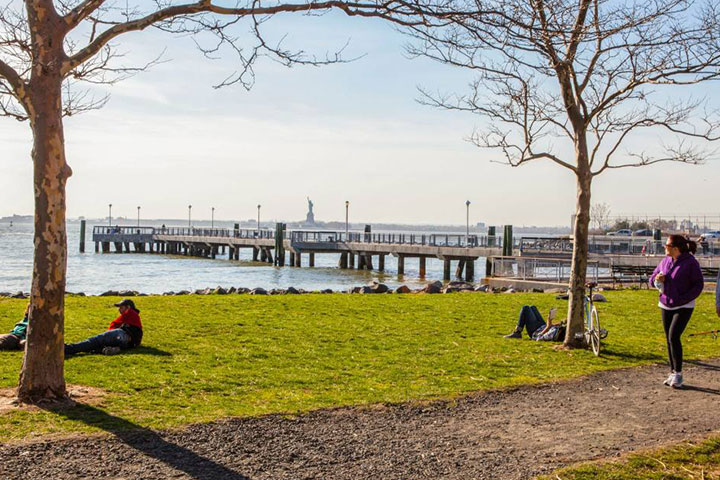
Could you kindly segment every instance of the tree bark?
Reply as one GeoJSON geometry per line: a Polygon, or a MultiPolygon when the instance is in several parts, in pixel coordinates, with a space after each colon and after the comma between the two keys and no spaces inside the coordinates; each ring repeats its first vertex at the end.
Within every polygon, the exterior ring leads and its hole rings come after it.
{"type": "Polygon", "coordinates": [[[577,183],[576,214],[574,227],[573,248],[569,286],[570,290],[568,312],[568,320],[564,345],[568,347],[583,347],[583,339],[576,334],[584,332],[584,305],[585,287],[588,257],[588,241],[590,217],[591,188],[592,176],[585,155],[585,161],[578,161],[577,183]]]}
{"type": "Polygon", "coordinates": [[[66,282],[67,249],[66,228],[66,183],[72,172],[66,162],[61,103],[61,89],[62,79],[59,73],[48,72],[36,77],[31,81],[29,90],[30,120],[34,139],[32,154],[34,166],[34,191],[35,195],[34,242],[35,247],[31,296],[31,306],[26,348],[19,380],[18,400],[29,403],[67,399],[64,375],[64,298],[66,282]]]}

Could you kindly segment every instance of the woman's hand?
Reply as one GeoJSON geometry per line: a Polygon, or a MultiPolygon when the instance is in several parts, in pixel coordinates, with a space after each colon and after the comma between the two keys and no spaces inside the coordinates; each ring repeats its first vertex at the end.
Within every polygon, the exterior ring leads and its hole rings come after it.
{"type": "Polygon", "coordinates": [[[664,283],[665,279],[665,275],[662,273],[658,273],[655,278],[655,282],[656,281],[660,283],[664,283]]]}

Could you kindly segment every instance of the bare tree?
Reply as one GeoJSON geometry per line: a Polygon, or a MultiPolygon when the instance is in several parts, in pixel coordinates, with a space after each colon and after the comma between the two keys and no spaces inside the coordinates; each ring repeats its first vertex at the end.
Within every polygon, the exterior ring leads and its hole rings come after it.
{"type": "Polygon", "coordinates": [[[515,167],[537,160],[547,160],[568,170],[576,177],[577,195],[566,346],[580,346],[578,334],[583,328],[583,301],[586,276],[592,178],[609,170],[628,167],[641,167],[667,161],[700,165],[711,153],[700,143],[717,139],[717,114],[706,111],[704,101],[692,98],[688,86],[717,80],[720,75],[719,13],[717,3],[691,0],[630,0],[626,2],[603,0],[474,0],[476,14],[458,20],[446,29],[410,28],[410,33],[417,41],[410,48],[411,54],[429,57],[450,65],[471,69],[478,75],[467,95],[433,94],[423,91],[421,101],[433,106],[476,113],[487,119],[487,126],[479,129],[470,139],[479,146],[500,152],[505,163],[515,167]],[[645,139],[641,146],[628,148],[631,140],[645,139]]]}
{"type": "Polygon", "coordinates": [[[263,23],[279,13],[321,14],[330,10],[338,10],[350,16],[385,18],[403,26],[427,24],[434,13],[427,2],[421,7],[396,0],[360,2],[333,0],[318,2],[302,0],[296,3],[250,1],[223,3],[207,0],[186,3],[170,0],[123,2],[104,0],[11,0],[0,8],[0,114],[22,121],[28,120],[33,134],[32,158],[34,167],[35,212],[34,257],[29,328],[26,350],[19,382],[18,397],[23,402],[51,401],[67,398],[64,374],[64,297],[66,282],[66,183],[72,172],[66,160],[62,117],[103,106],[106,99],[75,88],[78,82],[109,84],[143,70],[157,61],[134,67],[125,66],[114,44],[123,34],[140,31],[152,27],[172,34],[191,35],[203,53],[210,58],[227,50],[238,57],[239,70],[218,83],[218,87],[238,83],[249,88],[254,79],[253,64],[259,56],[270,56],[285,64],[322,64],[342,61],[341,56],[333,55],[317,58],[283,48],[282,43],[271,44],[262,33],[263,23]],[[237,29],[246,26],[249,35],[239,37],[237,29]]]}
{"type": "Polygon", "coordinates": [[[597,230],[603,230],[609,223],[609,219],[611,211],[610,206],[606,203],[595,203],[591,205],[590,215],[591,221],[595,226],[597,230]]]}

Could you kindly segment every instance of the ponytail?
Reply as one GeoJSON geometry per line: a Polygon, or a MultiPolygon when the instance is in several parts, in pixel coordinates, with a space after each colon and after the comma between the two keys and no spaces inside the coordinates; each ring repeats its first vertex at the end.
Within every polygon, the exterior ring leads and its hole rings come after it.
{"type": "Polygon", "coordinates": [[[669,237],[670,242],[674,247],[678,248],[681,253],[688,253],[695,254],[697,250],[697,243],[682,235],[674,234],[669,237]]]}

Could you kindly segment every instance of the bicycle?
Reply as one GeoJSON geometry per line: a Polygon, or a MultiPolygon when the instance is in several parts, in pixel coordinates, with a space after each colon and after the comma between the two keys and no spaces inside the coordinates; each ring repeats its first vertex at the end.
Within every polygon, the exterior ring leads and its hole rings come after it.
{"type": "Polygon", "coordinates": [[[587,286],[588,292],[585,296],[585,300],[584,304],[585,308],[585,321],[586,319],[584,336],[586,344],[590,346],[595,356],[599,356],[601,348],[601,339],[606,337],[607,333],[601,331],[598,312],[593,301],[593,288],[597,286],[597,283],[592,282],[585,285],[587,286]]]}

